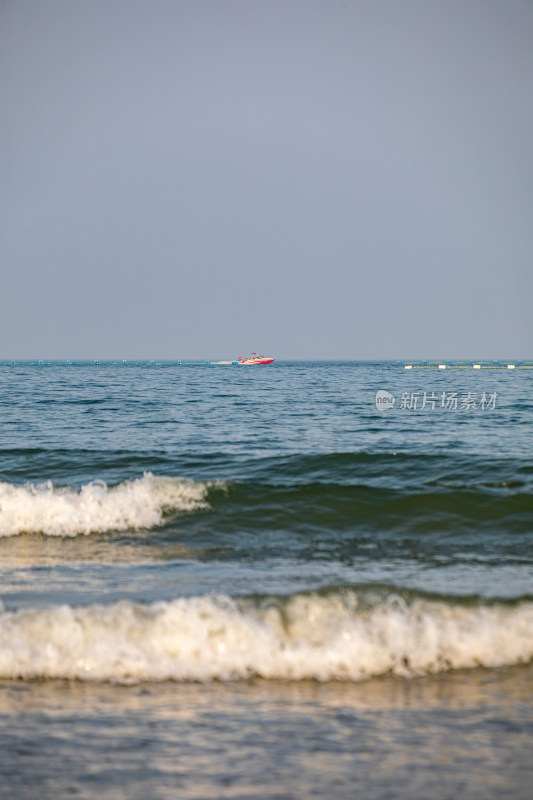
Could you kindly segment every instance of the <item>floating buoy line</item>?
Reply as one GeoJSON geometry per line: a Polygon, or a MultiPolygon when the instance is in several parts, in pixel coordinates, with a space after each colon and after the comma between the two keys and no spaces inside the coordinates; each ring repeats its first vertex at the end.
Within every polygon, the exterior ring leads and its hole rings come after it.
{"type": "Polygon", "coordinates": [[[505,370],[528,369],[533,369],[533,361],[526,361],[497,360],[493,361],[411,361],[407,362],[399,361],[397,364],[407,370],[418,369],[436,369],[440,370],[455,369],[494,369],[505,370]]]}

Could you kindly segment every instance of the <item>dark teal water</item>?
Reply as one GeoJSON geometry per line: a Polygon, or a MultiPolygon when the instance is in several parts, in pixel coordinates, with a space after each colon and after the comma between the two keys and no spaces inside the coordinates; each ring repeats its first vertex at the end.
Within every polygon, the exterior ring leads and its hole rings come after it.
{"type": "Polygon", "coordinates": [[[7,711],[0,732],[0,780],[17,797],[31,797],[40,784],[49,795],[167,797],[179,786],[182,797],[254,796],[253,783],[275,776],[265,797],[348,796],[356,767],[359,791],[368,797],[411,796],[501,796],[503,764],[515,797],[527,796],[528,770],[521,748],[533,731],[529,702],[533,653],[533,370],[406,370],[394,363],[277,362],[267,367],[87,364],[0,364],[0,698],[7,711]],[[466,751],[470,758],[447,785],[446,741],[459,761],[466,751]],[[150,780],[140,780],[130,760],[145,747],[150,780]],[[436,782],[418,761],[422,741],[440,777],[436,782]],[[376,392],[393,394],[395,407],[378,410],[376,392]],[[216,711],[198,732],[206,703],[216,711]],[[243,755],[254,741],[254,770],[243,755]],[[412,728],[411,744],[400,731],[407,722],[412,728]],[[51,729],[59,738],[52,748],[45,737],[51,729]],[[370,765],[382,764],[381,783],[370,765]],[[67,727],[75,739],[66,745],[67,727]]]}

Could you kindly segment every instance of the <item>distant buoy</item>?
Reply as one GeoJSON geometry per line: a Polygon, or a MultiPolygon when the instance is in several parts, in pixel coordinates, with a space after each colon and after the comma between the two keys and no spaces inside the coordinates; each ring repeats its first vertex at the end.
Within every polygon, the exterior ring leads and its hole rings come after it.
{"type": "Polygon", "coordinates": [[[100,361],[99,360],[95,360],[94,363],[94,365],[100,365],[100,361]]]}

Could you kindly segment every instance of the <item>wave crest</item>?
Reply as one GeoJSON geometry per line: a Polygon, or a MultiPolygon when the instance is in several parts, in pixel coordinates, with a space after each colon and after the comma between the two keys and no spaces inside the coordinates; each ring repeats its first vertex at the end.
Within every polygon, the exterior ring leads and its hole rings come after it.
{"type": "Polygon", "coordinates": [[[149,528],[160,525],[166,512],[186,512],[208,507],[206,497],[210,484],[171,477],[156,477],[146,472],[142,478],[123,482],[111,488],[101,481],[91,482],[79,488],[53,486],[51,481],[21,486],[0,482],[0,537],[12,536],[24,533],[39,533],[58,536],[73,536],[107,531],[149,528]]]}
{"type": "Polygon", "coordinates": [[[125,601],[108,606],[95,606],[79,609],[65,606],[44,610],[27,610],[0,614],[0,677],[13,679],[58,678],[129,683],[143,681],[201,681],[246,679],[253,676],[283,680],[357,680],[387,674],[409,677],[456,669],[509,666],[533,660],[533,603],[525,600],[513,606],[504,603],[470,606],[420,598],[409,604],[396,595],[370,608],[359,608],[356,594],[340,593],[335,596],[296,595],[286,600],[233,600],[228,597],[202,596],[144,606],[125,601]]]}

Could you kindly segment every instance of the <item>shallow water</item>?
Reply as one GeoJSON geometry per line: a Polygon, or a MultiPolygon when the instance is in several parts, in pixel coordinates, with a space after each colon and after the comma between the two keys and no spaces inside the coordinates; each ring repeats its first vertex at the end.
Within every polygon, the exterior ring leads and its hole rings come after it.
{"type": "Polygon", "coordinates": [[[362,683],[249,681],[226,684],[148,684],[125,687],[75,682],[3,683],[0,690],[4,721],[0,735],[0,773],[8,790],[2,797],[32,797],[172,798],[218,798],[384,797],[445,798],[529,797],[533,674],[529,666],[494,672],[475,670],[407,681],[388,677],[362,683]]]}

